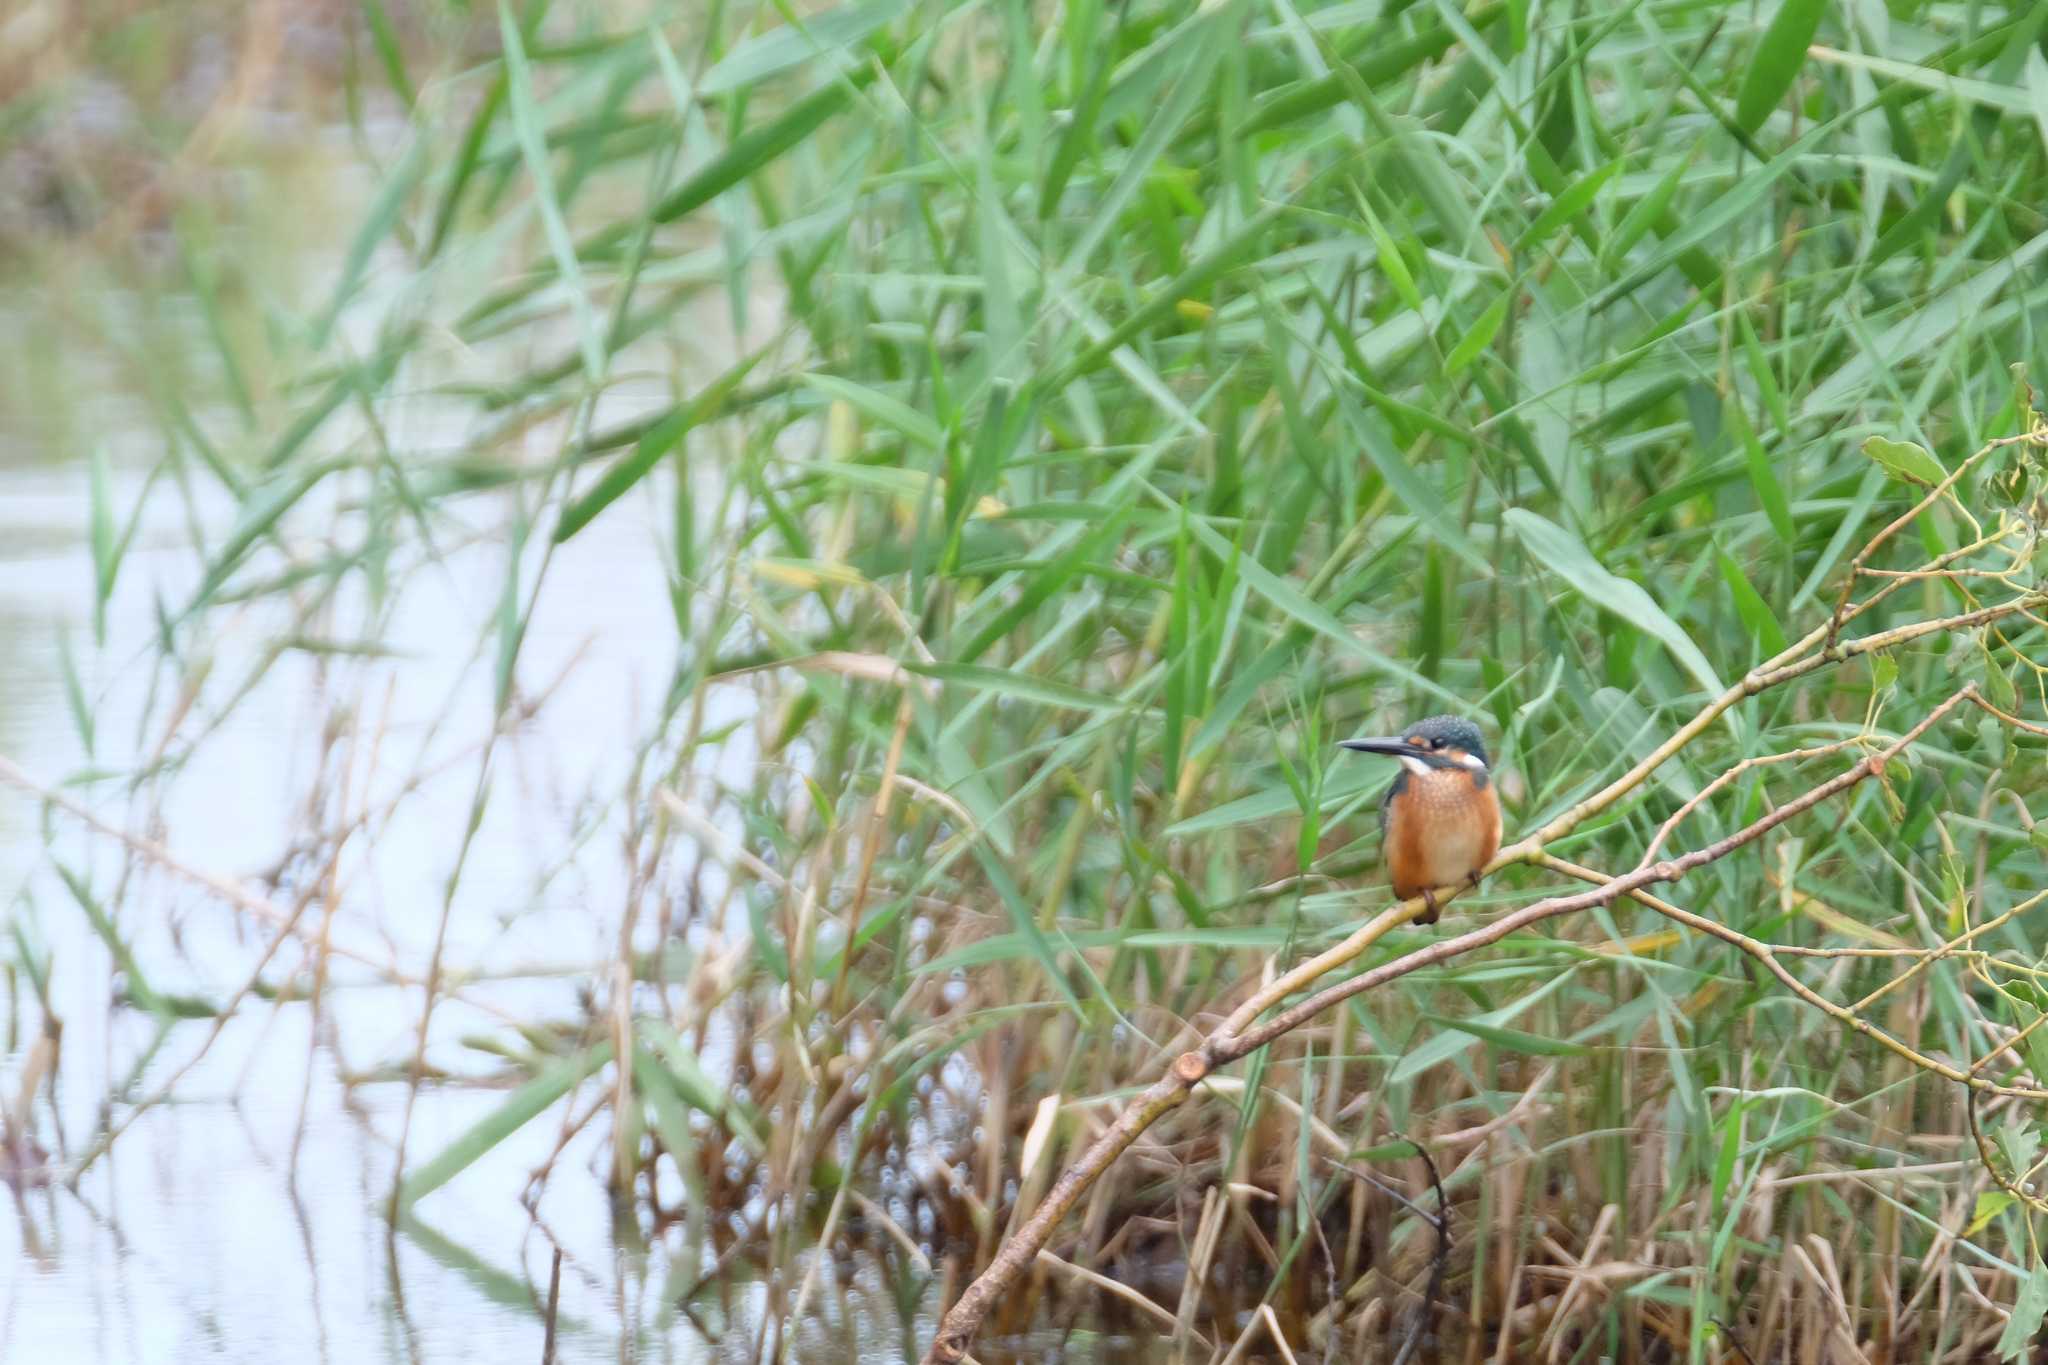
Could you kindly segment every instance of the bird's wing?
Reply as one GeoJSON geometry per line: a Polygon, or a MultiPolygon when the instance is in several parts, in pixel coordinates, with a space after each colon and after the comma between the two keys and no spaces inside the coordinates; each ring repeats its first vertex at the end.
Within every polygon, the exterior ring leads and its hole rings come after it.
{"type": "Polygon", "coordinates": [[[1405,790],[1410,775],[1404,765],[1398,772],[1383,794],[1379,807],[1379,820],[1383,846],[1386,839],[1392,804],[1398,795],[1405,790]]]}

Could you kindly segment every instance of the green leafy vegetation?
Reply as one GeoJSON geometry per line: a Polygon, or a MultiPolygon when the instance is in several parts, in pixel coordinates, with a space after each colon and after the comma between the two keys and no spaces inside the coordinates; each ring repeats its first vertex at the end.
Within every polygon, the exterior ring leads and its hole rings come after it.
{"type": "MultiPolygon", "coordinates": [[[[1384,905],[1373,810],[1388,773],[1333,744],[1447,710],[1483,724],[1512,839],[1615,779],[1725,686],[1829,619],[1856,568],[1958,571],[1908,580],[1845,629],[1851,639],[2035,591],[2043,452],[1986,444],[2031,431],[2048,314],[2048,8],[2037,5],[1589,4],[907,3],[609,10],[507,1],[453,32],[409,32],[373,3],[352,95],[406,109],[403,137],[362,140],[377,183],[335,262],[261,342],[232,317],[148,399],[164,453],[144,496],[218,499],[234,513],[191,539],[192,596],[163,603],[155,650],[173,734],[119,776],[175,784],[263,674],[208,673],[219,640],[368,642],[457,546],[489,545],[494,582],[452,653],[490,674],[488,741],[445,781],[474,785],[476,818],[507,777],[491,756],[547,692],[524,642],[559,560],[598,538],[660,562],[674,656],[618,802],[634,890],[581,1017],[498,1023],[512,1091],[445,1148],[400,1145],[403,1218],[521,1127],[605,1106],[616,1191],[648,1212],[632,1234],[673,1248],[667,1302],[696,1313],[723,1278],[759,1275],[792,1321],[811,1303],[819,1245],[856,1244],[885,1267],[915,1338],[1113,1108],[1275,971],[1339,940],[1384,905]],[[1859,549],[1961,469],[1947,496],[1863,561],[1859,549]]],[[[1355,998],[1165,1119],[1052,1248],[1065,1264],[992,1318],[992,1339],[1071,1321],[1072,1269],[1198,1262],[1235,1287],[1146,1287],[1184,1338],[1228,1349],[1264,1304],[1300,1359],[1365,1359],[1441,1274],[1430,1349],[1532,1359],[1982,1358],[2023,1353],[2048,1304],[2038,1212],[2004,1188],[2038,1172],[2040,1105],[1981,1104],[1793,997],[1733,947],[1624,903],[1559,920],[1355,998]],[[1450,1206],[1448,1263],[1418,1209],[1450,1206]]],[[[1674,902],[1791,954],[1788,969],[1924,1054],[2034,1088],[2040,928],[2024,911],[1894,988],[1900,950],[1932,948],[2021,907],[2042,886],[2043,739],[1973,717],[1941,724],[1884,775],[1666,890],[1674,902]]],[[[1912,640],[1743,701],[1554,855],[1621,873],[1679,806],[1743,760],[1903,731],[1965,682],[2033,726],[2048,720],[2048,619],[2017,617],[1912,640]]],[[[1854,761],[1854,750],[1746,770],[1677,827],[1678,849],[1716,840],[1854,761]]],[[[1557,889],[1553,873],[1518,867],[1372,950],[1367,966],[1557,889]]],[[[87,558],[103,624],[133,531],[96,454],[87,558]]],[[[188,1030],[130,953],[108,888],[66,875],[141,1010],[188,1030]]],[[[363,649],[336,663],[366,699],[415,665],[363,649]]],[[[231,252],[187,222],[173,230],[206,281],[235,273],[231,252]]],[[[119,761],[73,676],[73,711],[97,764],[119,761]]],[[[405,984],[451,992],[437,950],[405,984]]]]}

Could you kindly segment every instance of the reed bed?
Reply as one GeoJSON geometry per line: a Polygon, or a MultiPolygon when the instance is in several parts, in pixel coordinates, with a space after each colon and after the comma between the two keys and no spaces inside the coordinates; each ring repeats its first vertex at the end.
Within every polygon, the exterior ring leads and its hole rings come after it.
{"type": "MultiPolygon", "coordinates": [[[[47,301],[135,382],[148,452],[83,457],[96,621],[58,654],[80,757],[69,773],[0,761],[47,854],[13,895],[8,1172],[28,1226],[93,1185],[133,1124],[162,1122],[234,1021],[308,1017],[304,1125],[321,1075],[390,1155],[379,1206],[392,1232],[545,1324],[608,1271],[554,1234],[551,1209],[610,1198],[614,1251],[639,1269],[617,1352],[735,1360],[920,1358],[951,1307],[1132,1100],[1286,970],[1380,921],[1373,806],[1388,775],[1333,745],[1446,709],[1482,722],[1515,839],[1662,754],[1637,785],[1418,929],[1397,915],[1350,965],[1374,969],[1560,893],[1562,863],[1621,876],[1678,816],[1671,856],[1729,838],[1956,704],[1870,777],[1656,892],[1733,939],[1613,897],[1360,993],[1197,1079],[1091,1185],[978,1326],[978,1361],[1972,1361],[2024,1355],[2048,1306],[2039,1232],[2042,820],[2048,661],[2035,549],[2048,506],[2037,397],[2048,203],[2048,12],[2035,5],[1371,4],[854,2],[833,7],[514,4],[444,13],[373,0],[337,18],[331,111],[365,177],[340,250],[283,298],[262,296],[239,201],[212,176],[151,181],[177,210],[130,242],[118,194],[67,193],[64,216],[6,226],[24,261],[135,290],[148,328],[47,301]],[[276,747],[292,819],[261,866],[210,866],[185,851],[177,804],[244,721],[283,696],[297,718],[276,747]],[[61,1117],[64,1025],[42,921],[62,908],[122,1029],[97,1120],[61,1117]],[[435,1224],[438,1191],[503,1179],[495,1156],[536,1139],[546,1157],[493,1194],[531,1209],[537,1252],[505,1265],[435,1224]],[[660,663],[637,694],[542,635],[602,639],[620,593],[660,663]],[[1829,624],[1826,666],[1743,697],[1676,747],[1658,747],[1724,689],[1829,624]],[[136,527],[168,508],[176,568],[134,614],[136,527]],[[335,1022],[372,991],[404,1035],[365,1057],[335,1022]],[[552,906],[546,963],[499,950],[540,902],[552,906]],[[476,1097],[466,1131],[422,1139],[419,1106],[476,1097]],[[1804,1000],[1735,939],[1777,947],[1789,977],[1858,1023],[1804,1000]],[[177,936],[192,921],[233,928],[230,951],[194,953],[177,936]],[[523,894],[493,878],[509,846],[533,867],[523,894]],[[401,852],[429,811],[432,855],[401,852]]],[[[225,108],[260,114],[294,72],[290,48],[251,47],[225,108]]],[[[61,81],[11,98],[0,139],[33,149],[67,106],[61,81]]]]}

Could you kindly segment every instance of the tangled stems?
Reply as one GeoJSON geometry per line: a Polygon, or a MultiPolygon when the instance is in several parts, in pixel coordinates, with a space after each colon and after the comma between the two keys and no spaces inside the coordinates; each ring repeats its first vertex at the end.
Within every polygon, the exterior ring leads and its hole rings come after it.
{"type": "MultiPolygon", "coordinates": [[[[2048,594],[2030,589],[1994,604],[1845,641],[1841,629],[1909,579],[1890,577],[1872,597],[1857,605],[1846,591],[1828,621],[1718,695],[1630,770],[1497,854],[1485,873],[1517,863],[1543,867],[1592,884],[1588,889],[1535,902],[1463,934],[1436,941],[1306,997],[1262,1021],[1267,1012],[1363,954],[1390,931],[1413,920],[1425,907],[1420,897],[1391,906],[1339,944],[1287,971],[1253,995],[1134,1099],[1059,1177],[1038,1206],[948,1311],[923,1365],[950,1365],[965,1358],[983,1319],[1037,1257],[1069,1210],[1141,1133],[1184,1100],[1207,1075],[1300,1027],[1342,1001],[1420,970],[1482,948],[1542,920],[1630,898],[1688,928],[1720,937],[1755,959],[1801,1000],[1930,1073],[1982,1093],[2048,1100],[2048,1090],[2008,1086],[1921,1054],[1848,1008],[1813,991],[1778,961],[1781,950],[1656,897],[1651,888],[1726,857],[1794,817],[1883,772],[1886,764],[1959,707],[1968,703],[2017,728],[2038,729],[1986,702],[1971,682],[1931,709],[1895,740],[1728,836],[1689,852],[1653,862],[1671,828],[1664,828],[1633,870],[1615,877],[1556,858],[1545,847],[1639,789],[1650,776],[1740,702],[1826,667],[1936,634],[1972,629],[2035,612],[2048,602],[2048,594]]],[[[1952,478],[1877,537],[1883,539],[1950,490],[1952,478]]],[[[1951,942],[1924,955],[1914,971],[1960,946],[1951,942]]],[[[1716,790],[1736,775],[1733,769],[1713,784],[1716,790]]]]}

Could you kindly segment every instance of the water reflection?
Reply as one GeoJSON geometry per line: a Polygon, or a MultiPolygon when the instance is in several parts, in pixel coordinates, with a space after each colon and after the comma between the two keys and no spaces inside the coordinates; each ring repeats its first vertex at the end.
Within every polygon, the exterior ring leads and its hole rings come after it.
{"type": "MultiPolygon", "coordinates": [[[[631,1332],[662,1272],[619,1259],[600,1178],[548,1183],[531,1213],[518,1198],[538,1167],[605,1172],[604,1124],[563,1137],[560,1124],[527,1124],[421,1203],[390,1264],[384,1219],[421,997],[356,964],[336,962],[320,1008],[247,997],[209,1044],[210,1019],[170,1024],[114,997],[137,991],[62,879],[66,870],[103,906],[154,995],[223,1004],[251,971],[271,931],[181,876],[8,790],[0,793],[0,879],[29,959],[47,963],[49,1007],[62,1025],[61,1073],[34,1125],[62,1173],[91,1153],[109,1092],[117,1121],[191,1061],[166,1100],[138,1116],[79,1182],[25,1192],[0,1330],[8,1359],[154,1362],[306,1352],[339,1361],[538,1358],[537,1300],[557,1241],[565,1250],[561,1319],[564,1360],[642,1357],[631,1332]]],[[[81,780],[68,790],[112,825],[159,840],[188,868],[235,877],[270,866],[299,838],[331,704],[371,705],[385,755],[364,746],[345,767],[368,809],[390,808],[350,846],[333,940],[416,979],[431,954],[455,840],[468,817],[490,688],[470,665],[477,595],[495,592],[504,554],[482,542],[411,585],[387,635],[396,660],[343,661],[288,653],[165,783],[131,791],[121,779],[81,780]],[[408,773],[440,766],[441,778],[407,792],[408,773]]],[[[426,1064],[453,1077],[487,1077],[498,1068],[464,1040],[501,1033],[505,1019],[580,1019],[585,988],[612,955],[626,886],[616,794],[674,663],[674,627],[657,562],[624,511],[557,557],[528,635],[524,676],[561,680],[527,725],[501,742],[501,776],[457,894],[442,957],[461,989],[436,1010],[426,1064]]],[[[73,465],[0,473],[0,750],[41,779],[132,770],[164,734],[152,640],[158,599],[190,592],[198,568],[179,519],[150,499],[108,613],[106,651],[94,650],[87,472],[73,465]],[[92,755],[73,722],[58,648],[67,633],[96,722],[92,755]]],[[[408,1167],[439,1151],[504,1099],[498,1087],[428,1083],[411,1121],[408,1167]]],[[[214,641],[213,676],[231,680],[260,665],[253,639],[223,630],[214,641]]],[[[289,944],[262,978],[271,986],[303,979],[312,960],[289,944]]],[[[17,1039],[39,1016],[20,961],[10,1004],[17,1039]]],[[[710,1359],[685,1331],[666,1335],[644,1359],[710,1359]]],[[[288,907],[312,869],[288,865],[270,897],[288,907]]],[[[136,506],[143,480],[116,478],[116,505],[136,506]]]]}

